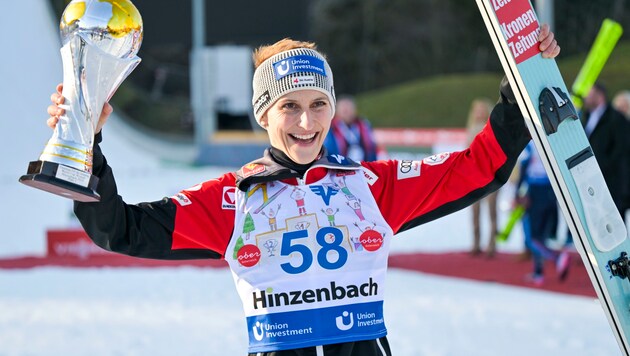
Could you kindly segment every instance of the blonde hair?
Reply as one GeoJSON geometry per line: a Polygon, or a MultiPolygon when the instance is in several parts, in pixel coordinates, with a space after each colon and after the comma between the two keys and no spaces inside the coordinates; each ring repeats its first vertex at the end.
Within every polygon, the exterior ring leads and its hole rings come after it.
{"type": "Polygon", "coordinates": [[[630,120],[630,91],[625,90],[617,93],[612,102],[614,108],[624,114],[626,118],[630,120]]]}
{"type": "Polygon", "coordinates": [[[303,48],[311,49],[316,51],[326,58],[326,56],[317,50],[317,46],[314,42],[299,41],[293,40],[289,38],[285,38],[271,45],[263,45],[254,50],[253,55],[254,68],[258,68],[264,61],[276,54],[290,50],[294,49],[303,48]]]}
{"type": "Polygon", "coordinates": [[[493,107],[492,103],[489,99],[485,98],[477,98],[472,101],[468,114],[467,123],[467,127],[471,127],[475,126],[480,123],[485,123],[487,120],[493,107]]]}

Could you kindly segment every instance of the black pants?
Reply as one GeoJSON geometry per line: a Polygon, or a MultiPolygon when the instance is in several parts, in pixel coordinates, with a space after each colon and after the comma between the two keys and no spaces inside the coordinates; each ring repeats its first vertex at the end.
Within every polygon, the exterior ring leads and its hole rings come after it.
{"type": "Polygon", "coordinates": [[[391,356],[391,352],[386,336],[378,339],[345,343],[326,345],[323,346],[323,354],[318,355],[317,352],[316,347],[311,347],[291,350],[287,350],[261,353],[251,353],[247,356],[334,356],[391,356]]]}

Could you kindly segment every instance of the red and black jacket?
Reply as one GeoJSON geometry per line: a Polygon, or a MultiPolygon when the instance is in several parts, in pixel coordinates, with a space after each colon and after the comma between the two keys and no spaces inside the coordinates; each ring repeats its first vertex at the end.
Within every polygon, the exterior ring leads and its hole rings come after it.
{"type": "MultiPolygon", "coordinates": [[[[183,209],[175,197],[132,205],[126,204],[118,194],[112,171],[98,145],[102,138],[99,133],[94,150],[94,174],[99,177],[98,193],[102,196],[99,203],[87,203],[75,202],[75,212],[89,236],[104,249],[133,256],[158,259],[177,259],[222,258],[232,232],[234,210],[222,209],[224,188],[237,186],[237,173],[229,173],[203,183],[196,190],[180,192],[191,200],[196,209],[183,209]]],[[[371,189],[383,215],[396,233],[436,219],[466,207],[502,186],[507,180],[516,162],[518,156],[530,139],[518,107],[514,105],[500,102],[495,107],[486,126],[466,150],[452,153],[446,161],[437,165],[424,165],[418,178],[397,180],[398,161],[365,162],[361,164],[378,177],[371,189]]],[[[267,159],[269,166],[264,175],[270,179],[295,179],[298,174],[267,159]]],[[[305,184],[314,182],[325,173],[316,171],[321,168],[311,168],[305,184]]]]}

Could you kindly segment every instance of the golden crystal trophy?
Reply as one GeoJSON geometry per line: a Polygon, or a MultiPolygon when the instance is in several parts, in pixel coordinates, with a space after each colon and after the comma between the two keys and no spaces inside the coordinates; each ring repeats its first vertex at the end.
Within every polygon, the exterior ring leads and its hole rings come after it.
{"type": "Polygon", "coordinates": [[[139,63],[141,59],[136,55],[142,42],[143,28],[141,16],[135,6],[129,0],[72,0],[65,9],[60,24],[60,32],[63,44],[61,51],[63,66],[63,90],[65,114],[60,117],[53,134],[38,160],[29,163],[27,174],[20,177],[19,181],[27,185],[78,201],[86,202],[99,201],[100,197],[96,190],[98,178],[92,174],[93,147],[95,131],[104,103],[108,101],[120,85],[139,63]]]}

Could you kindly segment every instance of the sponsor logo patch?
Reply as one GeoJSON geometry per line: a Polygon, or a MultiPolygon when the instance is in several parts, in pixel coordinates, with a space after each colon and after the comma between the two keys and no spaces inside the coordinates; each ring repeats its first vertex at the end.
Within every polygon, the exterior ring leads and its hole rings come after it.
{"type": "Polygon", "coordinates": [[[362,168],[364,176],[370,186],[371,186],[378,180],[378,176],[370,170],[364,167],[362,168]]]}
{"type": "Polygon", "coordinates": [[[348,165],[349,163],[347,159],[343,156],[336,154],[332,155],[328,155],[327,158],[329,162],[342,165],[348,165]]]}
{"type": "Polygon", "coordinates": [[[248,244],[243,246],[238,250],[237,255],[237,259],[240,264],[244,267],[251,267],[255,265],[260,261],[261,255],[260,249],[256,245],[248,244]]]}
{"type": "Polygon", "coordinates": [[[447,153],[442,153],[431,156],[423,159],[423,163],[431,166],[438,165],[443,163],[450,157],[450,153],[446,152],[447,153]]]}
{"type": "Polygon", "coordinates": [[[266,166],[259,164],[248,164],[242,168],[243,177],[246,178],[253,175],[263,172],[266,170],[266,166]]]}
{"type": "Polygon", "coordinates": [[[500,25],[501,31],[507,42],[508,47],[514,57],[516,65],[540,53],[538,38],[540,31],[539,23],[535,13],[529,1],[508,1],[492,0],[493,7],[500,25]]]}
{"type": "Polygon", "coordinates": [[[374,230],[367,230],[361,234],[359,239],[361,243],[365,250],[372,252],[377,251],[381,247],[383,243],[383,239],[382,235],[378,232],[374,230]]]}
{"type": "Polygon", "coordinates": [[[223,187],[222,204],[222,209],[227,210],[234,210],[236,209],[235,200],[236,188],[234,187],[223,187]]]}
{"type": "Polygon", "coordinates": [[[337,171],[336,176],[339,177],[347,176],[351,176],[356,174],[356,171],[347,171],[343,170],[345,171],[337,171]]]}
{"type": "Polygon", "coordinates": [[[421,161],[404,160],[400,160],[398,164],[397,173],[397,179],[400,180],[404,179],[411,178],[419,177],[421,173],[421,161]]]}
{"type": "Polygon", "coordinates": [[[173,196],[173,199],[178,202],[180,206],[186,206],[192,204],[191,200],[184,194],[182,193],[178,193],[177,195],[173,196]]]}
{"type": "Polygon", "coordinates": [[[295,73],[302,73],[307,72],[319,74],[325,77],[327,75],[325,69],[324,61],[320,60],[319,58],[307,55],[296,55],[273,63],[273,67],[276,80],[279,80],[288,75],[295,73]]]}
{"type": "Polygon", "coordinates": [[[328,205],[329,207],[331,197],[335,195],[339,192],[339,190],[332,187],[320,185],[313,185],[315,186],[310,186],[311,191],[322,198],[327,207],[328,205]]]}
{"type": "Polygon", "coordinates": [[[307,85],[314,85],[315,83],[315,77],[313,76],[298,76],[293,78],[292,77],[291,81],[294,86],[307,85]]]}
{"type": "Polygon", "coordinates": [[[271,97],[268,90],[258,97],[253,106],[254,111],[257,115],[259,113],[260,109],[270,102],[271,98],[271,97]]]}

